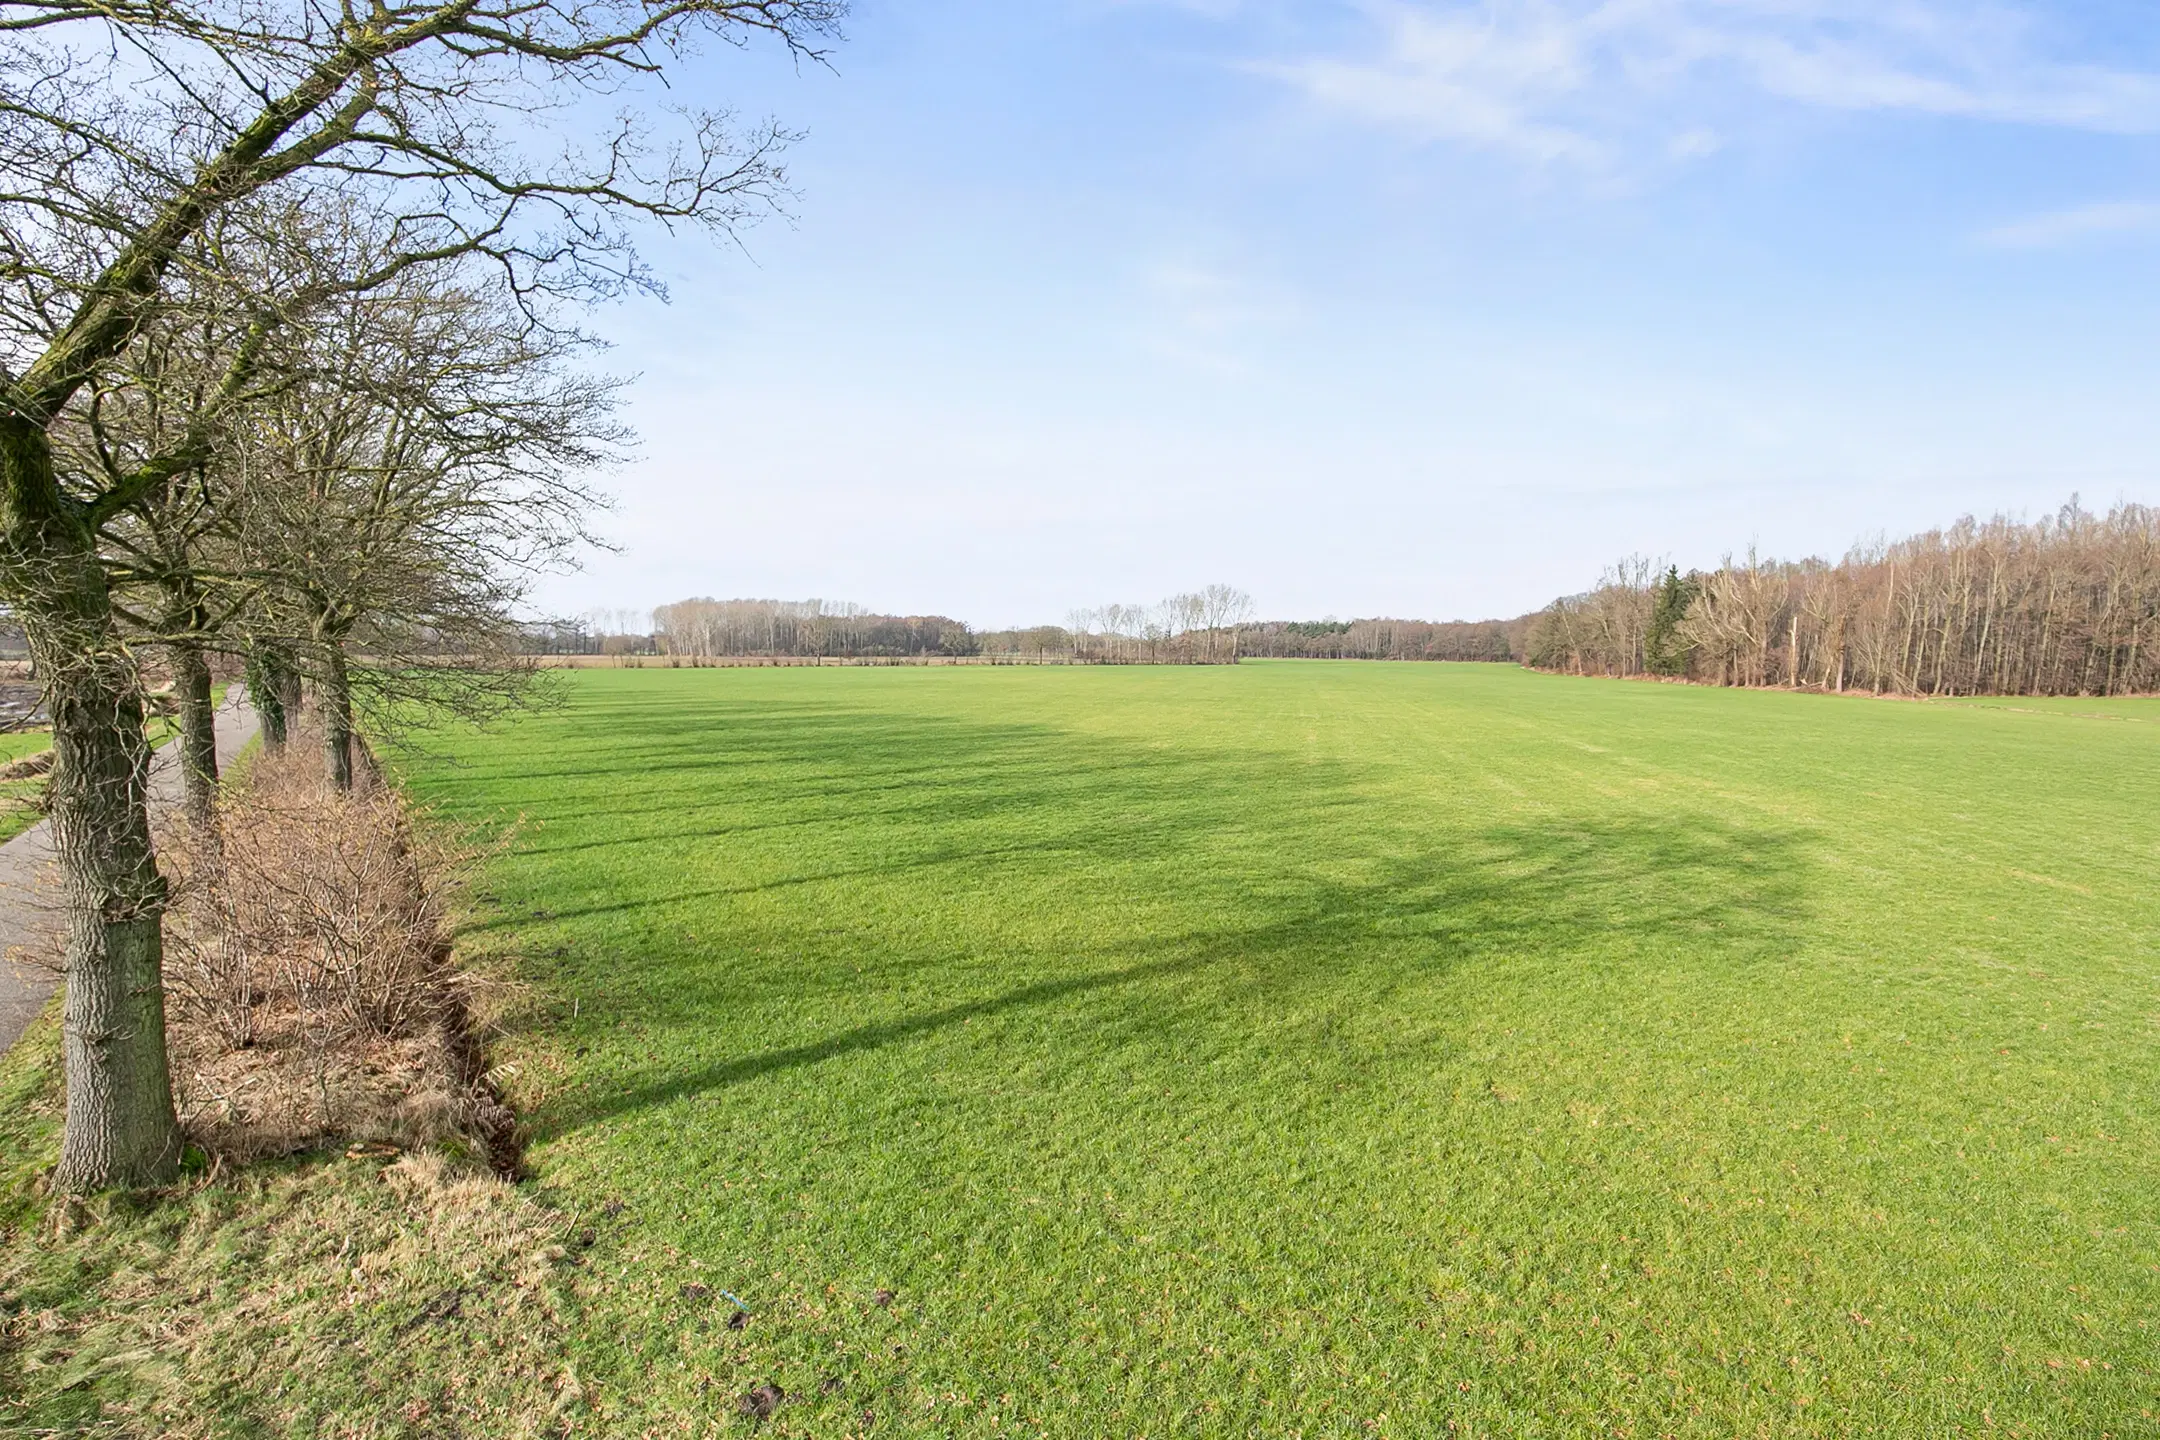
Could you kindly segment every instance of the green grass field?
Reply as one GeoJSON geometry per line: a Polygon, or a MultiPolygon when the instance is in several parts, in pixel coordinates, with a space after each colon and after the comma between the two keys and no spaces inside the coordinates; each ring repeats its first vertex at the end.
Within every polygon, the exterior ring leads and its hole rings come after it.
{"type": "MultiPolygon", "coordinates": [[[[544,1280],[437,1257],[427,1285],[386,1300],[372,1282],[417,1243],[359,1162],[277,1174],[247,1201],[206,1190],[184,1215],[127,1220],[66,1280],[16,1281],[24,1315],[73,1286],[137,1295],[187,1253],[204,1296],[285,1287],[246,1343],[200,1340],[180,1371],[236,1434],[749,1434],[735,1397],[768,1380],[789,1394],[761,1431],[788,1435],[1317,1436],[2155,1435],[2160,1418],[2160,729],[2100,710],[1900,703],[1552,678],[1503,667],[1281,663],[1218,669],[593,670],[565,676],[566,702],[490,735],[443,737],[408,769],[418,793],[464,823],[525,817],[462,941],[472,953],[515,954],[536,1013],[496,1054],[531,1127],[532,1192],[568,1215],[569,1267],[544,1280]],[[344,1186],[338,1209],[307,1209],[306,1186],[344,1186]]],[[[51,1144],[49,1111],[6,1143],[18,1155],[51,1144]]],[[[49,1093],[17,1057],[7,1094],[49,1093]]],[[[69,1340],[80,1373],[117,1364],[69,1340]]]]}
{"type": "MultiPolygon", "coordinates": [[[[24,780],[0,781],[0,843],[12,838],[43,817],[36,803],[42,795],[46,782],[44,776],[24,780]]],[[[50,730],[40,730],[0,733],[0,766],[51,748],[50,730]]]]}
{"type": "Polygon", "coordinates": [[[758,1380],[807,1397],[783,1409],[793,1433],[838,1434],[872,1410],[880,1434],[1345,1434],[2156,1433],[2160,1373],[2160,736],[2150,726],[2054,713],[1568,680],[1497,667],[1290,664],[1225,669],[597,671],[572,676],[569,704],[418,767],[419,792],[463,819],[523,813],[523,839],[497,869],[484,942],[516,947],[553,1020],[506,1049],[532,1102],[534,1172],[580,1206],[621,1205],[603,1232],[624,1282],[595,1295],[575,1353],[620,1431],[715,1411],[758,1380]],[[733,1332],[725,1301],[683,1297],[685,1279],[742,1296],[754,1318],[733,1332]]]}
{"type": "MultiPolygon", "coordinates": [[[[48,777],[40,776],[22,780],[0,781],[0,844],[14,837],[44,818],[41,804],[48,777]]],[[[51,730],[41,728],[0,734],[0,765],[51,749],[51,730]]],[[[179,734],[177,722],[165,716],[152,716],[145,729],[152,748],[161,747],[179,734]]],[[[222,683],[213,687],[213,702],[221,705],[226,687],[222,683]]]]}

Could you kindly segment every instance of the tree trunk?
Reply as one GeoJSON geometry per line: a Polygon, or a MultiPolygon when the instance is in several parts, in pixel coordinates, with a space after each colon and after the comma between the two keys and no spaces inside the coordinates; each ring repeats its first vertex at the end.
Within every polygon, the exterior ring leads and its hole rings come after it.
{"type": "Polygon", "coordinates": [[[183,785],[183,812],[189,823],[208,831],[214,822],[219,780],[211,673],[203,651],[193,646],[174,646],[169,649],[181,730],[179,742],[183,785]]]}
{"type": "Polygon", "coordinates": [[[349,673],[342,643],[333,639],[326,644],[324,679],[317,698],[323,726],[325,753],[331,785],[342,793],[352,791],[354,775],[354,742],[349,673]]]}
{"type": "Polygon", "coordinates": [[[282,673],[289,668],[278,653],[268,646],[257,645],[250,648],[246,662],[246,681],[251,702],[257,714],[265,750],[270,753],[280,753],[288,743],[290,711],[287,706],[282,673]]]}
{"type": "Polygon", "coordinates": [[[298,724],[303,711],[304,700],[302,675],[289,652],[279,651],[278,656],[278,669],[274,677],[274,684],[285,720],[288,740],[298,724]]]}
{"type": "Polygon", "coordinates": [[[146,801],[148,761],[139,675],[119,636],[93,534],[56,485],[48,439],[35,422],[11,413],[0,417],[0,509],[5,521],[0,581],[25,626],[52,716],[54,760],[50,791],[53,841],[63,879],[68,922],[63,1020],[67,1118],[54,1183],[68,1191],[164,1183],[176,1175],[182,1142],[173,1107],[166,1049],[161,972],[165,886],[152,852],[146,801]]]}

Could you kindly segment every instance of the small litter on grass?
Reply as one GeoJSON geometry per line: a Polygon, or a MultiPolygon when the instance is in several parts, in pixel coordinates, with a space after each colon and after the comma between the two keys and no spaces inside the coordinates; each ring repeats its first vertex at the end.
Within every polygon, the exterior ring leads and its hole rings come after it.
{"type": "Polygon", "coordinates": [[[690,1282],[679,1286],[679,1293],[684,1298],[694,1300],[702,1300],[708,1298],[711,1293],[711,1289],[702,1283],[690,1282]]]}
{"type": "Polygon", "coordinates": [[[752,1389],[738,1398],[737,1405],[739,1413],[762,1420],[771,1416],[785,1398],[785,1391],[776,1384],[769,1381],[752,1389]]]}
{"type": "Polygon", "coordinates": [[[746,1329],[749,1321],[749,1312],[745,1310],[738,1310],[727,1320],[727,1328],[732,1331],[740,1331],[746,1329]]]}
{"type": "Polygon", "coordinates": [[[888,1289],[880,1289],[873,1295],[873,1303],[882,1308],[890,1308],[896,1299],[895,1293],[888,1289]]]}

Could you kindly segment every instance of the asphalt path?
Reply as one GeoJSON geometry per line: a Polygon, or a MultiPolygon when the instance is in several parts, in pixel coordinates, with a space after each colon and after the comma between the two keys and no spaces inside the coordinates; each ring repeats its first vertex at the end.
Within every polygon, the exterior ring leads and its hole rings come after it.
{"type": "MultiPolygon", "coordinates": [[[[47,1004],[60,978],[49,966],[26,962],[25,955],[57,959],[65,926],[48,822],[42,821],[0,847],[0,1048],[9,1049],[47,1004]]],[[[230,685],[215,719],[220,767],[230,764],[257,732],[257,716],[246,699],[244,686],[230,685]]],[[[166,744],[153,756],[149,799],[155,815],[178,805],[182,792],[177,743],[166,744]]]]}

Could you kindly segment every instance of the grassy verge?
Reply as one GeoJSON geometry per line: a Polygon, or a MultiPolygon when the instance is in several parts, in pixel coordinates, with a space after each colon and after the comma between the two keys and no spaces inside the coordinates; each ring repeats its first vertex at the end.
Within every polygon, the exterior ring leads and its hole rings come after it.
{"type": "Polygon", "coordinates": [[[517,958],[544,1008],[496,1057],[531,1126],[531,1186],[490,1195],[565,1252],[523,1286],[507,1264],[474,1296],[440,1301],[479,1246],[418,1239],[395,1287],[338,1311],[357,1255],[391,1254],[431,1211],[372,1163],[331,1160],[198,1187],[170,1210],[92,1219],[51,1259],[22,1227],[4,1247],[11,1307],[11,1384],[26,1382],[42,1314],[142,1353],[83,1383],[110,1414],[158,1392],[158,1364],[204,1380],[207,1433],[982,1435],[2143,1435],[2160,1423],[2160,895],[2160,758],[2147,727],[2061,713],[1572,681],[1492,667],[1257,664],[1222,670],[595,670],[570,677],[567,703],[492,736],[443,736],[411,783],[456,817],[527,819],[460,944],[517,958]],[[225,1338],[196,1350],[105,1325],[170,1276],[225,1338]]]}
{"type": "MultiPolygon", "coordinates": [[[[48,777],[38,776],[20,780],[0,781],[0,844],[20,834],[43,818],[41,803],[48,777]]],[[[48,728],[0,734],[0,766],[50,749],[52,738],[48,728]]],[[[153,750],[176,738],[180,730],[174,717],[153,715],[146,724],[146,735],[153,750]]],[[[222,705],[227,686],[221,683],[213,687],[213,705],[222,705]]]]}
{"type": "MultiPolygon", "coordinates": [[[[0,844],[27,829],[43,816],[40,804],[46,781],[45,777],[39,776],[20,780],[0,781],[0,844]]],[[[51,737],[49,730],[32,730],[0,734],[0,766],[50,749],[51,737]]]]}
{"type": "Polygon", "coordinates": [[[430,1157],[335,1156],[260,1165],[240,1176],[198,1177],[155,1203],[118,1197],[53,1208],[37,1188],[57,1149],[57,1032],[44,1020],[0,1064],[0,1434],[189,1437],[276,1435],[339,1437],[560,1434],[578,1425],[585,1409],[577,1378],[564,1359],[594,1254],[606,1254],[606,1240],[582,1243],[571,1216],[486,1174],[447,1167],[430,1157]]]}

